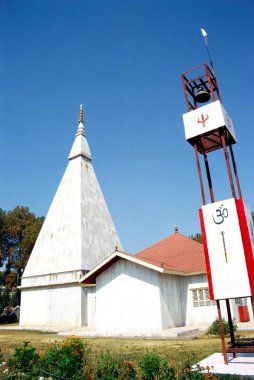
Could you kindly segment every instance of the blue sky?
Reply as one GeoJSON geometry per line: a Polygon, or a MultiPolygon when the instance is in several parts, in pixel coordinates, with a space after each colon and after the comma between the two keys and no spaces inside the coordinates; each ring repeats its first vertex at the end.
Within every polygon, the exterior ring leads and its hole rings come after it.
{"type": "MultiPolygon", "coordinates": [[[[234,122],[238,143],[234,148],[244,197],[254,210],[252,154],[254,131],[253,71],[254,63],[254,0],[223,0],[203,1],[171,0],[0,0],[0,155],[1,184],[0,189],[0,207],[7,211],[19,204],[27,206],[38,216],[46,214],[68,162],[67,158],[75,135],[80,104],[84,103],[85,121],[88,141],[93,155],[93,164],[116,227],[125,250],[134,253],[173,233],[175,224],[183,234],[190,235],[200,231],[198,216],[201,198],[193,148],[185,141],[182,116],[186,109],[180,77],[181,73],[208,60],[200,28],[205,28],[209,36],[209,45],[218,80],[223,103],[234,122]]],[[[216,201],[231,197],[222,152],[210,154],[210,160],[216,201]]]]}

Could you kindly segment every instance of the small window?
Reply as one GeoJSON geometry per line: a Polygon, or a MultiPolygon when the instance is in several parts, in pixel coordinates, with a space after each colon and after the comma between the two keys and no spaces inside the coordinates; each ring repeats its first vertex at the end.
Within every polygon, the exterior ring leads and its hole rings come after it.
{"type": "Polygon", "coordinates": [[[198,292],[197,290],[193,290],[192,292],[193,300],[193,305],[194,307],[198,307],[199,306],[198,297],[198,292]]]}
{"type": "Polygon", "coordinates": [[[242,299],[240,298],[236,298],[235,300],[235,304],[241,306],[242,304],[242,299]]]}
{"type": "Polygon", "coordinates": [[[192,296],[193,306],[195,307],[199,307],[210,306],[215,305],[215,301],[211,301],[210,298],[209,289],[207,288],[204,288],[200,289],[196,289],[192,290],[192,296]]]}

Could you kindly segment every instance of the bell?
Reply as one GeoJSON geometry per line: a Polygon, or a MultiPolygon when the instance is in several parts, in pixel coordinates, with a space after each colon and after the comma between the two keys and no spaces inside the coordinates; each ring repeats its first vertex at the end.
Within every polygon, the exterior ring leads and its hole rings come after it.
{"type": "Polygon", "coordinates": [[[201,86],[197,88],[197,91],[195,95],[195,101],[199,103],[205,103],[210,100],[211,97],[209,92],[202,86],[201,86]]]}

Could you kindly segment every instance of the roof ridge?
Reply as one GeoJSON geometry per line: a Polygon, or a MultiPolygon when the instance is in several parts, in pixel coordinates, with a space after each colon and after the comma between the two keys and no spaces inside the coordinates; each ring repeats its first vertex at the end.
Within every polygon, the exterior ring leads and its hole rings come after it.
{"type": "Polygon", "coordinates": [[[166,244],[166,241],[175,237],[180,237],[185,240],[192,244],[193,241],[195,245],[196,244],[201,244],[186,236],[181,233],[177,232],[178,233],[174,233],[159,241],[136,253],[134,254],[137,255],[138,255],[148,250],[150,250],[155,247],[163,244],[164,241],[166,244]]]}

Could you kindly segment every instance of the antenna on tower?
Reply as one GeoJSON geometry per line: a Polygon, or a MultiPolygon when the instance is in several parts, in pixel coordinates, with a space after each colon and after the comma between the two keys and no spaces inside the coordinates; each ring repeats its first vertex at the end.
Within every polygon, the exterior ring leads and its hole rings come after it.
{"type": "Polygon", "coordinates": [[[211,57],[208,46],[208,36],[206,31],[204,30],[206,29],[201,28],[201,32],[204,39],[204,40],[206,47],[208,55],[212,69],[212,72],[215,78],[215,72],[211,57]]]}

